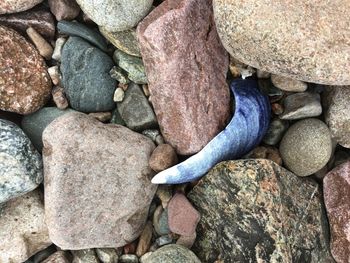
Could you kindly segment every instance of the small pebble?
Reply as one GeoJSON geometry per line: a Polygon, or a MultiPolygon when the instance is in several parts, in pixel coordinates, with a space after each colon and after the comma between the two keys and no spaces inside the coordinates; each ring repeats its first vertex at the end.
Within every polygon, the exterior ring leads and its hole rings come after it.
{"type": "Polygon", "coordinates": [[[61,61],[61,59],[62,49],[67,39],[62,37],[58,37],[56,41],[54,50],[52,55],[52,59],[56,60],[57,61],[61,61]]]}
{"type": "Polygon", "coordinates": [[[121,256],[118,262],[121,263],[138,263],[139,261],[137,256],[135,255],[129,254],[125,254],[121,256]]]}
{"type": "Polygon", "coordinates": [[[115,102],[119,102],[123,101],[124,97],[124,91],[123,89],[118,87],[115,91],[113,99],[115,102]]]}
{"type": "Polygon", "coordinates": [[[285,92],[275,87],[272,83],[270,79],[258,79],[258,82],[260,90],[265,94],[269,96],[269,98],[272,103],[280,100],[283,97],[284,93],[285,92]]]}
{"type": "Polygon", "coordinates": [[[58,85],[60,83],[61,79],[59,68],[57,65],[55,66],[51,66],[53,67],[48,68],[48,72],[51,78],[52,82],[54,85],[58,85]]]}
{"type": "Polygon", "coordinates": [[[74,257],[72,263],[100,263],[98,259],[94,250],[95,249],[84,249],[82,250],[73,250],[71,251],[74,257]]]}
{"type": "Polygon", "coordinates": [[[136,251],[136,255],[139,257],[140,257],[145,254],[148,250],[151,244],[152,236],[153,229],[152,222],[148,221],[146,224],[144,229],[139,238],[139,240],[136,251]]]}
{"type": "Polygon", "coordinates": [[[97,119],[102,122],[108,122],[112,117],[112,113],[110,112],[96,112],[92,113],[89,113],[88,115],[93,117],[97,119]]]}
{"type": "Polygon", "coordinates": [[[118,263],[118,255],[116,250],[112,248],[96,248],[95,251],[99,259],[102,263],[118,263]]]}
{"type": "Polygon", "coordinates": [[[237,78],[241,76],[244,79],[251,76],[255,73],[255,69],[237,60],[232,57],[230,57],[230,61],[229,68],[231,73],[234,78],[237,78]]]}
{"type": "Polygon", "coordinates": [[[270,147],[259,146],[254,149],[248,154],[247,153],[246,158],[261,159],[268,159],[273,161],[279,165],[281,166],[282,164],[282,160],[279,153],[278,149],[271,147],[270,147]]]}
{"type": "Polygon", "coordinates": [[[156,142],[156,139],[159,134],[160,136],[160,134],[159,130],[153,129],[145,129],[147,130],[143,130],[142,133],[144,135],[151,139],[152,141],[156,142]]]}
{"type": "Polygon", "coordinates": [[[172,146],[168,144],[161,144],[156,147],[151,156],[149,162],[150,168],[156,172],[159,172],[177,164],[178,162],[177,154],[172,146]]]}
{"type": "Polygon", "coordinates": [[[157,238],[155,242],[157,243],[158,247],[159,247],[170,244],[173,242],[173,238],[169,235],[164,235],[162,236],[158,238],[157,238]]]}
{"type": "Polygon", "coordinates": [[[117,66],[113,66],[109,73],[112,78],[116,79],[119,83],[124,84],[128,84],[130,82],[127,76],[127,72],[124,71],[124,70],[117,66]]]}
{"type": "Polygon", "coordinates": [[[176,240],[176,244],[181,245],[189,249],[192,247],[196,239],[196,232],[191,235],[192,236],[187,236],[181,235],[177,241],[176,240]]]}
{"type": "Polygon", "coordinates": [[[41,263],[70,263],[71,261],[68,256],[66,251],[58,251],[56,252],[50,256],[45,260],[41,263]]]}
{"type": "Polygon", "coordinates": [[[64,92],[64,90],[62,87],[58,86],[57,86],[52,89],[52,94],[53,100],[56,105],[58,109],[64,110],[64,109],[68,108],[69,104],[64,92]]]}
{"type": "Polygon", "coordinates": [[[285,77],[278,75],[272,74],[271,79],[271,80],[275,87],[276,87],[282,90],[292,92],[302,92],[306,91],[307,87],[307,84],[304,82],[298,80],[285,77]]]}
{"type": "Polygon", "coordinates": [[[167,208],[168,204],[172,197],[172,187],[169,185],[159,185],[156,194],[156,196],[161,200],[162,206],[164,209],[167,208]]]}
{"type": "Polygon", "coordinates": [[[50,10],[55,16],[57,21],[66,20],[72,20],[78,16],[80,12],[80,8],[78,4],[77,4],[75,0],[48,0],[48,5],[49,3],[50,10]]]}
{"type": "Polygon", "coordinates": [[[315,117],[321,115],[322,111],[322,107],[320,101],[320,95],[316,93],[301,92],[299,93],[291,94],[284,99],[284,109],[283,113],[279,116],[281,119],[290,120],[305,119],[303,118],[315,117]]]}
{"type": "Polygon", "coordinates": [[[147,98],[148,96],[149,98],[150,94],[149,88],[147,84],[143,84],[142,87],[144,93],[147,98]]]}
{"type": "Polygon", "coordinates": [[[134,240],[134,242],[127,244],[123,247],[123,254],[135,254],[136,250],[136,243],[134,240]]]}
{"type": "Polygon", "coordinates": [[[163,209],[163,208],[161,205],[157,207],[157,208],[153,215],[153,225],[156,232],[159,236],[169,234],[170,232],[168,222],[168,213],[167,209],[163,209]]]}
{"type": "Polygon", "coordinates": [[[289,122],[285,120],[282,120],[278,118],[274,118],[270,123],[270,125],[267,132],[264,137],[263,140],[264,143],[270,145],[277,145],[282,138],[283,135],[288,128],[289,126],[289,122]]]}
{"type": "Polygon", "coordinates": [[[46,60],[50,60],[52,58],[53,50],[52,46],[34,29],[35,28],[30,27],[26,30],[28,36],[34,44],[39,52],[39,54],[45,58],[46,60]]]}
{"type": "Polygon", "coordinates": [[[271,104],[271,108],[272,112],[276,115],[279,115],[283,113],[284,112],[284,108],[280,103],[276,102],[277,103],[273,103],[271,104]]]}

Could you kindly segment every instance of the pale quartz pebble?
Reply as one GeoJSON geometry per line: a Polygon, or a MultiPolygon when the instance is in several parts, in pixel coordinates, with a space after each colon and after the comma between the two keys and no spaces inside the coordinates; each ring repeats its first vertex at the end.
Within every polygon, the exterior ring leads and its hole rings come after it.
{"type": "Polygon", "coordinates": [[[28,36],[34,44],[38,50],[41,56],[43,56],[46,60],[50,60],[52,58],[53,50],[52,46],[34,29],[35,28],[30,27],[26,30],[28,36]]]}
{"type": "Polygon", "coordinates": [[[124,95],[124,90],[122,88],[118,87],[115,91],[113,99],[115,102],[119,102],[123,101],[124,97],[125,93],[124,95]]]}
{"type": "Polygon", "coordinates": [[[112,117],[112,113],[110,112],[97,112],[93,113],[89,113],[88,115],[93,117],[102,122],[106,122],[110,120],[112,117]]]}
{"type": "Polygon", "coordinates": [[[298,80],[286,77],[279,75],[272,74],[271,79],[271,83],[272,81],[273,85],[280,89],[285,91],[296,92],[302,92],[306,91],[307,87],[307,85],[305,82],[298,80]]]}
{"type": "Polygon", "coordinates": [[[57,66],[53,66],[49,68],[48,67],[48,72],[51,78],[52,82],[54,85],[58,85],[60,83],[61,75],[60,77],[60,72],[58,66],[56,65],[57,66]]]}
{"type": "Polygon", "coordinates": [[[65,109],[69,107],[68,101],[65,95],[63,87],[57,86],[52,89],[52,94],[53,100],[56,105],[58,109],[65,109]]]}
{"type": "Polygon", "coordinates": [[[52,55],[52,59],[56,60],[57,61],[61,61],[61,56],[63,45],[65,44],[66,40],[66,38],[60,37],[56,40],[56,41],[54,50],[52,55]]]}
{"type": "Polygon", "coordinates": [[[142,87],[144,93],[146,97],[149,97],[150,95],[149,88],[147,84],[143,84],[142,87]]]}

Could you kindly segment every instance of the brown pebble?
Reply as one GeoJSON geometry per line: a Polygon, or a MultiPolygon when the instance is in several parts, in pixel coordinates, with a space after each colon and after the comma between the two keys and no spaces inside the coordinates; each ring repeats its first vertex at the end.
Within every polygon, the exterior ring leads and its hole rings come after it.
{"type": "Polygon", "coordinates": [[[130,243],[124,246],[123,248],[123,252],[125,252],[122,254],[135,254],[136,250],[136,242],[131,242],[133,243],[130,243]]]}
{"type": "Polygon", "coordinates": [[[282,159],[281,157],[278,149],[274,147],[271,147],[259,146],[254,149],[246,156],[247,158],[260,159],[268,159],[273,161],[279,165],[282,165],[282,159]]]}
{"type": "Polygon", "coordinates": [[[50,60],[52,58],[53,50],[52,46],[34,29],[35,28],[30,27],[26,30],[28,36],[32,41],[38,50],[41,56],[42,55],[46,60],[50,60]]]}
{"type": "Polygon", "coordinates": [[[110,120],[112,117],[112,113],[110,112],[96,112],[94,113],[89,113],[88,115],[93,117],[97,119],[102,122],[106,122],[110,120]]]}
{"type": "Polygon", "coordinates": [[[161,144],[156,147],[151,156],[149,162],[150,168],[156,172],[159,172],[164,170],[178,163],[178,159],[175,151],[173,147],[168,144],[161,144]]]}
{"type": "Polygon", "coordinates": [[[68,101],[65,95],[63,87],[57,86],[53,88],[52,93],[53,100],[57,107],[57,108],[61,109],[65,109],[69,107],[68,101]]]}
{"type": "Polygon", "coordinates": [[[151,244],[152,236],[153,229],[152,222],[148,221],[146,224],[144,229],[140,236],[136,251],[136,255],[139,257],[140,257],[145,254],[148,250],[151,244]]]}
{"type": "Polygon", "coordinates": [[[165,209],[168,205],[168,204],[172,197],[172,186],[168,185],[159,185],[156,194],[156,196],[161,200],[162,206],[165,209]]]}
{"type": "Polygon", "coordinates": [[[75,0],[49,0],[48,2],[51,11],[55,16],[57,20],[57,21],[66,20],[72,20],[78,16],[80,12],[80,8],[78,4],[77,4],[75,0]]]}
{"type": "Polygon", "coordinates": [[[284,111],[284,109],[282,105],[278,103],[272,103],[271,106],[272,111],[275,115],[279,115],[283,113],[284,111]]]}
{"type": "Polygon", "coordinates": [[[176,244],[181,245],[190,249],[193,245],[196,239],[196,233],[195,231],[192,235],[188,236],[181,235],[177,241],[176,244]]]}

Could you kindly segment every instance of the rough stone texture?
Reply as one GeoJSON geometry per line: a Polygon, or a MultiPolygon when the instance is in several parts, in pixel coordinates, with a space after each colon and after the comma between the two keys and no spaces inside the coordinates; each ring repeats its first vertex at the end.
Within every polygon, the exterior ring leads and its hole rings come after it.
{"type": "Polygon", "coordinates": [[[77,4],[75,0],[49,0],[48,2],[50,9],[50,10],[55,16],[57,21],[66,20],[72,20],[78,16],[80,12],[80,8],[78,4],[77,4]]]}
{"type": "Polygon", "coordinates": [[[17,125],[9,121],[0,119],[0,204],[11,199],[29,192],[35,189],[43,181],[42,162],[40,154],[35,150],[29,139],[17,125]]]}
{"type": "Polygon", "coordinates": [[[62,251],[57,251],[41,263],[70,263],[70,262],[66,255],[66,252],[62,251]]]}
{"type": "Polygon", "coordinates": [[[288,121],[282,120],[281,120],[278,118],[274,118],[270,123],[269,129],[268,130],[263,139],[263,142],[266,144],[271,145],[275,145],[279,143],[283,136],[283,135],[287,129],[288,129],[289,125],[288,121]]]}
{"type": "Polygon", "coordinates": [[[61,110],[55,107],[45,107],[32,114],[23,117],[21,124],[23,130],[28,137],[29,137],[35,148],[41,152],[43,147],[42,134],[44,130],[52,121],[60,116],[74,111],[70,109],[65,110],[61,110]]]}
{"type": "Polygon", "coordinates": [[[178,162],[178,158],[176,153],[174,149],[171,145],[167,144],[159,144],[153,152],[151,156],[149,164],[150,164],[151,169],[155,171],[155,172],[159,172],[177,164],[178,162]]]}
{"type": "Polygon", "coordinates": [[[130,83],[125,93],[123,101],[117,104],[117,108],[119,113],[121,117],[125,122],[128,128],[139,131],[143,130],[157,127],[157,120],[155,115],[147,99],[143,93],[139,85],[134,83],[130,83]]]}
{"type": "Polygon", "coordinates": [[[349,70],[350,64],[350,45],[349,41],[350,35],[349,27],[350,19],[350,1],[332,1],[318,0],[313,2],[300,0],[295,1],[273,0],[214,0],[213,3],[216,26],[223,44],[232,56],[244,63],[268,72],[305,81],[332,85],[350,85],[350,74],[349,70]]]}
{"type": "Polygon", "coordinates": [[[213,168],[187,196],[202,216],[197,228],[197,238],[194,245],[193,250],[203,262],[299,262],[308,263],[315,262],[324,263],[333,262],[328,249],[327,222],[321,199],[321,194],[318,184],[311,180],[298,177],[271,161],[262,159],[258,160],[242,160],[222,162],[213,168]]]}
{"type": "Polygon", "coordinates": [[[173,197],[170,201],[168,207],[168,217],[169,227],[172,232],[181,235],[190,236],[194,234],[198,223],[200,219],[200,215],[198,212],[191,204],[183,194],[177,193],[173,197]]]}
{"type": "Polygon", "coordinates": [[[45,63],[43,59],[35,48],[24,38],[15,31],[4,26],[0,26],[0,109],[2,110],[14,112],[21,114],[28,114],[34,112],[44,105],[50,96],[51,82],[45,63]]]}
{"type": "Polygon", "coordinates": [[[48,234],[44,219],[44,209],[41,195],[39,191],[36,190],[22,196],[8,201],[0,211],[0,262],[8,263],[23,262],[33,255],[51,244],[48,234]]]}
{"type": "Polygon", "coordinates": [[[153,227],[151,222],[149,221],[148,221],[145,226],[140,236],[138,244],[136,250],[136,254],[139,258],[140,257],[145,254],[148,250],[151,244],[152,235],[153,227]]]}
{"type": "Polygon", "coordinates": [[[83,11],[98,25],[107,28],[105,29],[112,32],[128,30],[132,28],[137,25],[138,22],[147,15],[150,10],[152,6],[153,0],[87,0],[77,0],[77,2],[80,6],[83,11]]]}
{"type": "Polygon", "coordinates": [[[292,92],[302,92],[306,91],[307,87],[307,84],[301,81],[294,79],[288,78],[278,75],[276,75],[272,74],[271,79],[271,83],[272,81],[273,85],[282,90],[292,92]]]}
{"type": "Polygon", "coordinates": [[[139,46],[135,29],[133,29],[117,32],[110,32],[105,29],[106,28],[100,27],[99,29],[103,36],[112,43],[115,47],[124,52],[130,55],[134,56],[141,57],[140,49],[139,46]]]}
{"type": "Polygon", "coordinates": [[[332,137],[341,145],[346,148],[350,148],[350,92],[350,86],[346,86],[344,87],[327,87],[323,95],[323,100],[325,108],[325,120],[330,130],[332,137]]]}
{"type": "Polygon", "coordinates": [[[131,131],[125,127],[113,124],[104,124],[93,118],[81,113],[68,113],[54,120],[44,131],[43,135],[44,147],[43,152],[45,181],[45,211],[51,240],[62,249],[77,249],[101,247],[120,247],[136,239],[142,232],[148,213],[148,209],[157,187],[151,184],[150,179],[153,173],[148,166],[149,158],[155,147],[152,141],[143,135],[131,131]]]}
{"type": "Polygon", "coordinates": [[[288,169],[299,176],[307,176],[316,172],[325,166],[331,157],[332,149],[332,144],[330,132],[326,124],[319,120],[310,118],[299,121],[291,126],[284,135],[280,144],[280,153],[284,163],[288,169]]]}
{"type": "Polygon", "coordinates": [[[320,100],[320,95],[317,93],[303,92],[292,94],[284,98],[284,109],[283,113],[279,117],[280,119],[291,120],[301,119],[319,116],[322,112],[322,108],[320,100]]]}
{"type": "Polygon", "coordinates": [[[138,38],[140,42],[141,51],[147,74],[152,102],[165,141],[173,146],[179,154],[186,155],[195,153],[202,149],[213,137],[223,129],[230,113],[230,95],[226,80],[226,75],[228,68],[228,56],[221,44],[215,28],[210,0],[201,1],[197,0],[183,0],[179,1],[167,0],[157,7],[140,23],[137,29],[138,38]]]}
{"type": "Polygon", "coordinates": [[[95,251],[99,259],[102,263],[118,263],[118,256],[117,251],[113,248],[96,248],[95,251]]]}
{"type": "Polygon", "coordinates": [[[199,263],[201,262],[194,253],[190,250],[182,246],[174,244],[170,244],[172,245],[168,245],[164,246],[152,253],[143,260],[140,262],[145,263],[199,263]]]}
{"type": "Polygon", "coordinates": [[[92,249],[83,249],[85,250],[80,250],[72,251],[73,257],[74,255],[73,262],[71,263],[99,263],[99,261],[94,250],[92,249]]]}
{"type": "Polygon", "coordinates": [[[113,96],[116,85],[116,81],[110,77],[109,72],[113,66],[113,62],[111,58],[100,50],[94,47],[80,38],[76,37],[70,37],[63,47],[61,61],[61,68],[63,79],[63,84],[66,94],[71,106],[78,111],[87,112],[109,111],[115,107],[113,96]]]}
{"type": "Polygon", "coordinates": [[[43,36],[49,40],[53,39],[55,35],[55,24],[53,15],[48,11],[40,9],[33,9],[24,12],[12,14],[4,15],[0,15],[0,24],[7,26],[23,34],[25,34],[27,28],[32,27],[36,30],[43,36]]]}
{"type": "Polygon", "coordinates": [[[338,166],[327,174],[323,181],[324,185],[324,198],[331,231],[331,251],[334,258],[338,263],[346,263],[350,262],[350,196],[350,161],[348,161],[338,166]]]}
{"type": "Polygon", "coordinates": [[[2,0],[0,3],[0,14],[4,14],[15,13],[27,10],[42,2],[44,0],[2,0]]]}

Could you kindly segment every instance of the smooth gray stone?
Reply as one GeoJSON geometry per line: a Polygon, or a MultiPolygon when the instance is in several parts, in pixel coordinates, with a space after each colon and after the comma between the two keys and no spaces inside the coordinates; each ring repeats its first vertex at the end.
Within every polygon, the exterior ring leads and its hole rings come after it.
{"type": "Polygon", "coordinates": [[[201,262],[194,253],[190,250],[180,245],[175,244],[171,244],[162,247],[151,254],[141,261],[143,263],[199,263],[201,262]]]}
{"type": "Polygon", "coordinates": [[[138,263],[139,261],[137,256],[132,254],[125,254],[121,256],[119,260],[119,263],[138,263]]]}
{"type": "Polygon", "coordinates": [[[22,120],[21,125],[23,130],[30,139],[33,144],[37,150],[42,151],[43,145],[42,138],[42,134],[44,130],[52,121],[58,117],[70,112],[75,111],[71,109],[61,110],[55,107],[45,107],[32,114],[24,116],[22,120]]]}
{"type": "Polygon", "coordinates": [[[279,143],[279,142],[282,138],[286,130],[288,129],[289,125],[288,121],[279,119],[280,118],[276,118],[271,121],[271,122],[266,134],[265,135],[263,139],[263,142],[269,145],[275,145],[279,143]]]}
{"type": "Polygon", "coordinates": [[[83,24],[82,24],[78,22],[74,22],[66,21],[62,20],[57,23],[57,27],[60,33],[63,33],[71,36],[75,36],[80,37],[84,39],[104,51],[107,51],[107,44],[104,38],[99,32],[89,28],[83,24]]]}
{"type": "Polygon", "coordinates": [[[127,127],[133,130],[140,131],[147,129],[156,128],[157,126],[157,120],[155,115],[146,97],[141,89],[138,85],[134,83],[130,83],[127,90],[125,92],[125,96],[122,102],[117,103],[117,107],[121,117],[125,122],[127,127]]]}
{"type": "Polygon", "coordinates": [[[2,203],[31,191],[35,189],[43,181],[42,160],[40,154],[37,152],[29,139],[21,129],[15,124],[6,120],[0,119],[0,203],[2,203]]]}
{"type": "Polygon", "coordinates": [[[63,85],[68,99],[72,108],[82,112],[93,112],[108,111],[112,110],[115,106],[113,99],[114,92],[116,87],[116,80],[110,77],[109,72],[113,65],[113,60],[99,49],[94,47],[79,37],[70,37],[64,46],[62,51],[61,66],[61,70],[63,78],[63,85]]]}

